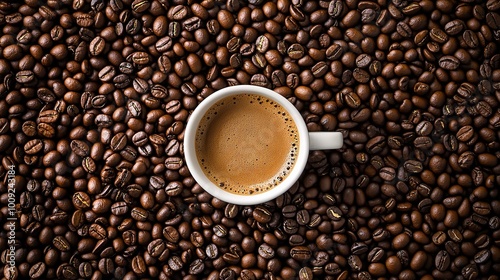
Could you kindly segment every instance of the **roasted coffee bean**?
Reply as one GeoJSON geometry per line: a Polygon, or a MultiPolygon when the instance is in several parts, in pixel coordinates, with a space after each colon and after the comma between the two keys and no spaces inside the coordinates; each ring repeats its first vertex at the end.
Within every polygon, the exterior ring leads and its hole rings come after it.
{"type": "Polygon", "coordinates": [[[254,85],[264,87],[268,87],[268,89],[271,85],[270,80],[269,82],[268,78],[261,74],[256,74],[254,75],[253,75],[250,81],[251,84],[254,85]]]}
{"type": "Polygon", "coordinates": [[[208,244],[205,251],[207,256],[207,257],[211,259],[215,259],[218,255],[218,249],[216,245],[214,244],[208,244]]]}
{"type": "Polygon", "coordinates": [[[368,260],[373,263],[379,262],[383,257],[384,259],[385,253],[383,249],[379,247],[374,247],[368,254],[368,260]]]}
{"type": "Polygon", "coordinates": [[[32,266],[31,267],[29,271],[29,277],[32,279],[36,279],[42,277],[42,276],[45,272],[46,268],[46,264],[42,262],[38,262],[32,266]]]}
{"type": "Polygon", "coordinates": [[[87,194],[83,192],[77,192],[73,195],[72,199],[73,205],[78,209],[84,209],[89,208],[91,204],[91,200],[88,194],[87,194]]]}
{"type": "Polygon", "coordinates": [[[81,97],[80,102],[81,105],[83,109],[90,109],[91,107],[91,100],[93,96],[93,94],[89,92],[84,92],[81,97]]]}
{"type": "Polygon", "coordinates": [[[311,70],[315,78],[323,77],[328,71],[328,67],[326,63],[321,61],[312,66],[311,70]]]}
{"type": "Polygon", "coordinates": [[[112,274],[115,268],[114,269],[114,264],[112,260],[109,258],[103,258],[99,260],[98,266],[99,270],[104,274],[107,275],[112,274]]]}
{"type": "Polygon", "coordinates": [[[418,135],[422,136],[426,136],[430,135],[433,129],[432,123],[428,121],[422,121],[417,124],[416,128],[415,128],[418,135]]]}
{"type": "Polygon", "coordinates": [[[472,127],[470,126],[465,126],[461,128],[460,128],[456,136],[457,140],[461,141],[462,142],[466,142],[470,140],[474,135],[474,131],[472,127]]]}
{"type": "Polygon", "coordinates": [[[23,123],[22,128],[23,133],[27,135],[28,136],[32,137],[36,135],[37,131],[36,124],[34,121],[27,121],[23,123]]]}
{"type": "Polygon", "coordinates": [[[201,24],[201,22],[200,18],[196,17],[192,17],[188,19],[186,19],[183,23],[183,28],[188,31],[193,31],[199,28],[201,24]]]}
{"type": "Polygon", "coordinates": [[[407,172],[412,173],[421,173],[423,170],[423,165],[421,162],[414,160],[409,160],[404,163],[404,168],[407,172]]]}
{"type": "Polygon", "coordinates": [[[297,207],[294,205],[287,205],[283,207],[282,211],[282,215],[286,218],[292,218],[296,216],[297,211],[297,207]]]}
{"type": "Polygon", "coordinates": [[[447,270],[451,262],[449,255],[446,251],[442,250],[437,253],[435,260],[435,264],[436,268],[440,271],[444,271],[447,270]]]}
{"type": "Polygon", "coordinates": [[[40,221],[45,218],[45,210],[42,205],[35,205],[34,207],[33,205],[32,212],[33,218],[38,221],[40,221]]]}
{"type": "MultiPolygon", "coordinates": [[[[114,67],[110,65],[108,65],[101,69],[98,74],[100,80],[104,82],[108,82],[112,80],[114,77],[116,73],[116,71],[114,67]]],[[[121,71],[121,66],[120,69],[121,71]]]]}
{"type": "Polygon", "coordinates": [[[465,26],[463,22],[464,21],[459,20],[458,18],[447,23],[444,27],[444,31],[448,34],[452,36],[456,35],[463,31],[463,30],[465,26]]]}
{"type": "Polygon", "coordinates": [[[168,114],[173,114],[177,112],[181,108],[181,104],[179,100],[172,100],[165,105],[165,109],[168,114]]]}
{"type": "Polygon", "coordinates": [[[149,1],[143,0],[134,0],[132,3],[131,7],[133,11],[137,13],[141,13],[147,10],[150,6],[151,5],[149,1]]]}
{"type": "Polygon", "coordinates": [[[189,273],[195,275],[202,273],[204,270],[205,266],[204,262],[200,259],[196,259],[190,264],[189,269],[189,273]]]}
{"type": "Polygon", "coordinates": [[[386,181],[391,181],[395,179],[396,177],[396,171],[391,167],[384,167],[380,169],[379,173],[381,178],[386,181]]]}
{"type": "Polygon", "coordinates": [[[136,220],[141,221],[143,222],[147,220],[148,216],[148,212],[144,209],[139,207],[134,207],[131,211],[131,217],[136,220]]]}
{"type": "Polygon", "coordinates": [[[224,211],[224,214],[226,217],[231,219],[236,217],[238,214],[239,210],[237,205],[233,204],[227,204],[224,211]]]}
{"type": "Polygon", "coordinates": [[[215,19],[212,19],[208,21],[206,25],[207,27],[208,32],[213,35],[214,35],[218,34],[220,30],[220,26],[219,22],[215,19]]]}
{"type": "Polygon", "coordinates": [[[172,256],[168,261],[168,266],[174,271],[178,271],[182,269],[183,265],[182,260],[177,256],[172,256]]]}
{"type": "Polygon", "coordinates": [[[149,63],[150,62],[150,58],[148,54],[145,52],[134,52],[133,54],[132,52],[131,58],[132,62],[139,65],[145,65],[149,63]]]}
{"type": "Polygon", "coordinates": [[[96,239],[101,240],[106,238],[106,231],[103,226],[95,223],[89,226],[88,232],[90,236],[96,239]]]}
{"type": "Polygon", "coordinates": [[[371,57],[369,55],[365,54],[362,54],[357,57],[356,58],[356,63],[357,67],[364,68],[369,66],[372,61],[371,57]]]}
{"type": "Polygon", "coordinates": [[[127,75],[123,74],[119,74],[113,78],[113,81],[114,83],[117,88],[125,88],[130,85],[131,81],[131,80],[127,75]]]}
{"type": "Polygon", "coordinates": [[[310,249],[306,247],[302,246],[297,246],[290,249],[290,256],[294,259],[300,262],[309,260],[311,257],[312,253],[310,249]]]}
{"type": "Polygon", "coordinates": [[[415,147],[421,149],[425,150],[431,148],[433,143],[431,137],[421,136],[416,138],[415,139],[413,142],[415,147]]]}
{"type": "Polygon", "coordinates": [[[31,193],[27,192],[22,192],[19,201],[21,208],[29,208],[33,207],[34,203],[34,197],[31,193]]]}
{"type": "MultiPolygon", "coordinates": [[[[133,64],[129,62],[124,61],[119,64],[119,71],[123,73],[124,74],[131,74],[133,72],[134,68],[133,64]]],[[[100,72],[104,71],[105,68],[100,72]]],[[[112,80],[112,77],[111,78],[112,80]]]]}
{"type": "Polygon", "coordinates": [[[111,212],[115,215],[120,216],[125,214],[128,213],[129,209],[128,205],[125,202],[121,201],[123,202],[118,202],[114,203],[111,207],[111,212]]]}
{"type": "Polygon", "coordinates": [[[353,108],[357,108],[361,105],[361,101],[358,95],[354,92],[348,91],[344,96],[344,101],[349,107],[353,108]]]}
{"type": "Polygon", "coordinates": [[[275,252],[273,248],[268,245],[269,244],[263,243],[265,244],[260,245],[258,249],[258,255],[265,259],[271,259],[275,256],[275,252]]]}
{"type": "Polygon", "coordinates": [[[290,236],[289,240],[289,244],[292,246],[296,246],[303,245],[305,242],[304,238],[302,236],[295,234],[291,236],[290,236]]]}
{"type": "Polygon", "coordinates": [[[215,225],[213,229],[214,234],[219,237],[225,237],[228,233],[227,228],[222,225],[215,225]]]}
{"type": "Polygon", "coordinates": [[[57,111],[53,110],[45,110],[39,113],[38,119],[40,122],[47,123],[52,123],[56,122],[59,116],[59,114],[57,111]]]}
{"type": "Polygon", "coordinates": [[[486,216],[490,214],[491,208],[490,204],[485,202],[476,202],[473,204],[473,208],[472,208],[475,213],[486,216]]]}
{"type": "Polygon", "coordinates": [[[176,242],[178,242],[179,238],[180,238],[179,233],[176,229],[171,226],[168,226],[164,228],[162,233],[167,241],[175,243],[176,242]]]}
{"type": "Polygon", "coordinates": [[[439,66],[444,69],[449,70],[455,70],[460,66],[460,62],[456,57],[452,56],[444,56],[439,59],[439,66]]]}
{"type": "Polygon", "coordinates": [[[429,33],[431,39],[436,42],[441,44],[445,43],[448,39],[448,37],[446,33],[442,30],[438,28],[432,28],[429,33]]]}
{"type": "Polygon", "coordinates": [[[297,74],[293,73],[291,74],[289,74],[286,78],[286,85],[291,88],[293,89],[297,87],[298,85],[299,78],[297,74]]]}
{"type": "Polygon", "coordinates": [[[166,249],[165,243],[160,239],[156,239],[149,243],[149,244],[147,248],[149,254],[153,257],[158,257],[162,254],[163,254],[166,249]]]}
{"type": "Polygon", "coordinates": [[[343,49],[340,45],[336,44],[332,44],[326,51],[326,57],[330,60],[336,60],[340,58],[343,54],[344,50],[343,49]]]}
{"type": "Polygon", "coordinates": [[[297,216],[296,218],[299,225],[307,225],[310,221],[310,216],[308,211],[304,209],[297,212],[297,216]]]}
{"type": "Polygon", "coordinates": [[[368,247],[365,243],[355,242],[351,247],[351,253],[357,255],[363,254],[367,252],[368,252],[368,247]]]}
{"type": "Polygon", "coordinates": [[[127,144],[127,136],[123,133],[118,133],[111,139],[110,146],[113,151],[119,151],[123,149],[127,144]]]}
{"type": "Polygon", "coordinates": [[[235,271],[229,268],[230,267],[224,267],[220,272],[219,278],[224,280],[235,279],[236,275],[235,271]]]}
{"type": "Polygon", "coordinates": [[[458,148],[458,142],[457,138],[453,135],[447,134],[445,134],[442,139],[444,147],[449,151],[456,151],[458,148]]]}
{"type": "Polygon", "coordinates": [[[39,139],[33,139],[35,140],[31,140],[24,145],[24,151],[25,153],[30,155],[35,154],[41,151],[43,147],[43,142],[39,139]]]}
{"type": "Polygon", "coordinates": [[[287,49],[287,53],[290,58],[295,59],[299,59],[303,57],[305,52],[305,51],[302,45],[298,44],[293,44],[287,49]]]}
{"type": "Polygon", "coordinates": [[[397,32],[400,36],[408,38],[411,37],[412,33],[411,27],[407,24],[404,22],[399,22],[396,27],[397,32]]]}
{"type": "Polygon", "coordinates": [[[76,21],[79,26],[84,27],[89,27],[94,23],[94,19],[92,16],[92,15],[85,13],[78,13],[76,16],[76,21]]]}
{"type": "MultiPolygon", "coordinates": [[[[408,265],[410,261],[410,257],[407,251],[405,250],[399,250],[396,254],[396,256],[403,267],[408,265]]],[[[395,261],[393,257],[393,259],[394,261],[391,262],[397,265],[397,261],[396,259],[395,261]]]]}
{"type": "Polygon", "coordinates": [[[35,80],[35,75],[33,71],[29,70],[23,70],[16,73],[16,77],[15,78],[18,83],[26,84],[31,82],[35,80]]]}
{"type": "Polygon", "coordinates": [[[342,1],[335,0],[330,2],[328,6],[328,14],[334,18],[336,18],[340,16],[342,14],[344,5],[342,1]]]}
{"type": "Polygon", "coordinates": [[[141,27],[141,23],[138,19],[134,18],[131,18],[125,25],[123,29],[123,25],[117,25],[118,29],[117,27],[116,33],[119,34],[123,34],[123,32],[125,32],[131,35],[135,35],[140,32],[141,27]]]}
{"type": "Polygon", "coordinates": [[[132,143],[136,146],[141,147],[139,146],[143,146],[148,143],[148,136],[144,131],[140,131],[136,133],[132,136],[132,143]]]}
{"type": "Polygon", "coordinates": [[[90,277],[93,273],[93,269],[91,264],[89,263],[91,262],[83,262],[81,263],[80,264],[78,270],[80,276],[83,277],[90,277]]]}
{"type": "Polygon", "coordinates": [[[73,152],[79,156],[81,157],[85,157],[89,155],[89,151],[90,151],[89,147],[84,141],[78,140],[73,140],[72,142],[71,140],[70,146],[73,152]]]}
{"type": "Polygon", "coordinates": [[[376,136],[368,141],[366,144],[367,150],[372,154],[376,154],[380,152],[385,147],[386,141],[385,137],[381,136],[376,136]]]}
{"type": "Polygon", "coordinates": [[[134,89],[135,90],[139,93],[142,94],[146,93],[149,89],[149,85],[148,85],[147,81],[144,80],[140,78],[136,78],[132,81],[132,85],[134,89]]]}
{"type": "Polygon", "coordinates": [[[67,263],[66,263],[59,265],[56,272],[58,278],[69,279],[77,279],[78,277],[78,271],[71,265],[67,263]]]}
{"type": "Polygon", "coordinates": [[[362,262],[360,257],[356,255],[350,255],[347,260],[348,260],[348,263],[352,270],[353,269],[355,271],[360,271],[362,267],[362,262]]]}
{"type": "Polygon", "coordinates": [[[91,102],[90,102],[93,108],[101,108],[105,106],[107,101],[105,96],[99,95],[98,96],[94,96],[91,100],[91,102]]]}
{"type": "Polygon", "coordinates": [[[258,222],[262,223],[266,223],[270,221],[271,221],[272,216],[270,211],[267,209],[263,207],[257,206],[252,213],[253,214],[253,218],[258,222]]]}
{"type": "Polygon", "coordinates": [[[105,48],[105,41],[102,37],[98,36],[97,36],[90,42],[89,47],[89,51],[91,55],[96,56],[100,55],[104,50],[105,48]]]}
{"type": "Polygon", "coordinates": [[[342,218],[343,214],[339,208],[335,206],[330,206],[326,211],[327,217],[334,221],[338,221],[342,218]]]}
{"type": "Polygon", "coordinates": [[[465,43],[468,47],[472,48],[476,48],[479,44],[478,38],[476,34],[473,31],[469,30],[465,30],[462,36],[465,43]]]}
{"type": "Polygon", "coordinates": [[[227,263],[232,264],[236,264],[240,261],[240,257],[236,254],[230,253],[225,253],[222,257],[223,260],[227,263]]]}
{"type": "Polygon", "coordinates": [[[300,269],[298,275],[299,273],[299,280],[312,280],[313,278],[313,271],[308,267],[304,267],[300,269]]]}
{"type": "Polygon", "coordinates": [[[168,96],[168,92],[166,88],[160,85],[154,85],[151,89],[151,95],[152,93],[153,97],[158,98],[160,99],[165,98],[168,96]]]}
{"type": "Polygon", "coordinates": [[[59,251],[66,252],[70,250],[70,245],[66,238],[63,236],[57,236],[53,239],[52,243],[56,249],[57,248],[59,251]]]}
{"type": "Polygon", "coordinates": [[[260,35],[262,36],[257,37],[256,42],[256,50],[261,53],[265,53],[269,48],[269,39],[264,35],[260,35]]]}
{"type": "Polygon", "coordinates": [[[469,264],[464,267],[463,267],[461,271],[462,275],[465,279],[476,279],[478,275],[477,267],[476,264],[469,264]]]}
{"type": "Polygon", "coordinates": [[[483,249],[489,246],[490,242],[490,238],[485,234],[482,234],[474,240],[474,244],[477,248],[482,249],[483,249]]]}
{"type": "Polygon", "coordinates": [[[447,236],[446,238],[446,233],[443,232],[443,231],[439,231],[435,233],[434,234],[432,237],[432,242],[438,246],[444,244],[444,241],[445,243],[447,236]]]}
{"type": "Polygon", "coordinates": [[[172,170],[176,170],[180,169],[183,165],[183,161],[181,158],[177,157],[170,157],[165,160],[165,164],[167,168],[172,170]]]}
{"type": "Polygon", "coordinates": [[[480,264],[487,262],[490,258],[491,257],[491,253],[490,250],[486,249],[479,251],[476,255],[475,253],[474,259],[475,263],[480,264]]]}
{"type": "Polygon", "coordinates": [[[168,17],[172,20],[181,20],[185,18],[188,14],[188,7],[187,7],[183,5],[174,5],[168,12],[168,17]]]}
{"type": "Polygon", "coordinates": [[[465,152],[461,154],[460,155],[457,161],[459,166],[459,167],[463,168],[467,168],[466,169],[471,167],[475,159],[475,155],[471,152],[465,152]]]}
{"type": "Polygon", "coordinates": [[[116,176],[114,179],[114,183],[117,187],[121,188],[125,186],[131,178],[132,174],[131,173],[128,169],[122,169],[116,176]]]}
{"type": "Polygon", "coordinates": [[[496,229],[500,226],[499,221],[500,223],[500,218],[496,217],[498,216],[493,216],[493,218],[492,216],[488,222],[488,225],[490,229],[496,229]]]}
{"type": "Polygon", "coordinates": [[[447,233],[451,240],[455,242],[461,242],[463,239],[463,237],[460,231],[456,229],[451,229],[447,231],[447,233]]]}
{"type": "Polygon", "coordinates": [[[466,98],[470,98],[475,92],[476,91],[475,86],[469,83],[462,83],[458,89],[457,88],[457,93],[462,97],[466,98]]]}
{"type": "Polygon", "coordinates": [[[178,140],[174,139],[171,139],[167,144],[165,151],[168,156],[172,156],[176,155],[179,152],[180,148],[180,144],[178,140]]]}

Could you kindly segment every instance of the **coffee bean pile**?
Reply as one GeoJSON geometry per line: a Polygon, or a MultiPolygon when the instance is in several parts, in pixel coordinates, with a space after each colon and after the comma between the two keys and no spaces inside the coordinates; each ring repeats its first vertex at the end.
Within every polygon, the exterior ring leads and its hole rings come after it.
{"type": "Polygon", "coordinates": [[[27,0],[0,2],[0,175],[5,178],[11,165],[15,166],[16,220],[16,268],[11,270],[7,263],[9,223],[7,180],[0,181],[1,220],[0,247],[4,279],[327,279],[499,279],[500,271],[500,44],[500,0],[428,1],[387,0],[369,1],[345,0],[170,0],[27,0]],[[274,200],[257,206],[233,206],[210,196],[192,178],[183,160],[183,132],[190,113],[202,100],[218,89],[237,84],[250,84],[270,88],[283,95],[301,111],[310,131],[342,131],[345,144],[341,150],[311,152],[304,175],[288,192],[274,200]]]}

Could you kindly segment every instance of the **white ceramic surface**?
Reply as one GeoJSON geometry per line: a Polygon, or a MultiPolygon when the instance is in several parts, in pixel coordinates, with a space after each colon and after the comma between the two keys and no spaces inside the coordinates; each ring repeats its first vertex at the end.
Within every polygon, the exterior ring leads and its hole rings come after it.
{"type": "Polygon", "coordinates": [[[209,193],[215,197],[227,202],[240,205],[252,205],[266,202],[275,198],[287,191],[298,179],[305,168],[310,150],[331,149],[341,148],[343,143],[343,135],[339,132],[308,132],[306,125],[299,111],[285,98],[279,94],[269,89],[261,87],[249,85],[239,85],[225,88],[214,93],[201,102],[189,117],[184,137],[184,152],[187,165],[192,175],[199,185],[209,193]],[[299,152],[294,166],[285,180],[275,187],[266,192],[253,195],[240,195],[228,192],[220,188],[210,181],[205,175],[198,162],[195,150],[195,136],[201,120],[209,108],[211,108],[217,101],[228,96],[248,93],[253,94],[257,94],[270,99],[278,103],[289,112],[290,116],[294,119],[296,125],[299,133],[299,152]]]}

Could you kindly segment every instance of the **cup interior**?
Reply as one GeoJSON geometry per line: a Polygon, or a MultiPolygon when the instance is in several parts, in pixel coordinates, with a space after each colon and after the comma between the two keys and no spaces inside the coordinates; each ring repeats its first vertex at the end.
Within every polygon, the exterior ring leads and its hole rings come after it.
{"type": "Polygon", "coordinates": [[[201,187],[213,196],[229,203],[244,205],[252,205],[266,202],[275,198],[287,191],[298,179],[302,173],[307,161],[309,149],[309,140],[308,131],[304,121],[298,110],[285,98],[279,94],[269,89],[261,87],[248,85],[239,85],[225,88],[213,93],[199,104],[189,118],[184,137],[184,152],[187,165],[193,177],[201,187]],[[252,195],[240,195],[226,191],[213,183],[204,173],[198,161],[195,148],[196,133],[199,127],[201,121],[206,112],[220,100],[229,96],[237,95],[239,94],[256,94],[272,100],[276,102],[286,109],[296,124],[299,136],[299,150],[296,161],[287,177],[281,183],[267,191],[252,195]]]}

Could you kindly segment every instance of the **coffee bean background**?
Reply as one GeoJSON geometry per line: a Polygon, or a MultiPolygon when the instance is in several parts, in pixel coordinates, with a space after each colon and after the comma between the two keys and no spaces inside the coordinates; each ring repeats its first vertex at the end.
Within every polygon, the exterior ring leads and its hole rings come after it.
{"type": "Polygon", "coordinates": [[[500,0],[429,1],[388,0],[368,1],[344,0],[202,0],[46,0],[0,1],[0,175],[5,178],[8,165],[16,165],[16,269],[11,271],[6,263],[8,223],[6,179],[0,181],[1,260],[4,279],[330,279],[498,279],[500,274],[500,0]],[[191,177],[183,158],[184,128],[193,109],[215,90],[238,84],[251,84],[270,88],[284,96],[300,110],[310,131],[342,131],[345,145],[340,150],[311,152],[304,175],[288,192],[274,200],[257,206],[235,206],[207,195],[191,177]]]}

